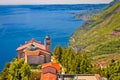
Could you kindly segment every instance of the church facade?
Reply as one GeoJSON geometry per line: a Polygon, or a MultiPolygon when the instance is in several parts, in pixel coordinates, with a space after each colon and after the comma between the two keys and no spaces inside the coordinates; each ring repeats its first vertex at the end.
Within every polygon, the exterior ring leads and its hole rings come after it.
{"type": "Polygon", "coordinates": [[[24,58],[25,62],[26,62],[31,65],[34,65],[46,63],[51,61],[50,45],[50,37],[47,35],[45,38],[44,45],[34,39],[31,40],[24,43],[26,44],[22,45],[16,49],[17,54],[17,58],[19,59],[24,58]]]}

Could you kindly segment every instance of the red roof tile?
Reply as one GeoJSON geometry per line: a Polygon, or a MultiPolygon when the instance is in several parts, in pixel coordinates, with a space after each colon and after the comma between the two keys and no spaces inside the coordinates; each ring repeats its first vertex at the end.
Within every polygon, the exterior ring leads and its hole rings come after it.
{"type": "Polygon", "coordinates": [[[54,74],[48,73],[46,74],[42,74],[41,76],[41,80],[57,80],[57,76],[54,74]]]}
{"type": "Polygon", "coordinates": [[[32,55],[37,56],[38,56],[40,52],[39,50],[32,51],[25,49],[24,51],[25,55],[30,56],[34,56],[32,55]]]}
{"type": "Polygon", "coordinates": [[[49,54],[50,56],[50,53],[46,51],[38,49],[33,51],[32,51],[25,49],[24,51],[25,55],[30,56],[37,56],[41,53],[49,54]]]}
{"type": "Polygon", "coordinates": [[[103,66],[107,66],[107,62],[105,61],[103,61],[99,63],[103,66]]]}
{"type": "Polygon", "coordinates": [[[58,73],[59,72],[60,74],[60,65],[56,63],[50,62],[48,63],[42,64],[42,68],[48,67],[52,67],[56,69],[58,73]]]}
{"type": "Polygon", "coordinates": [[[46,68],[42,68],[42,74],[50,73],[55,74],[57,73],[57,70],[55,68],[51,67],[44,67],[46,68]]]}
{"type": "Polygon", "coordinates": [[[36,40],[33,39],[27,42],[23,45],[17,48],[16,51],[22,50],[26,48],[31,44],[35,45],[37,48],[41,49],[46,50],[45,46],[36,41],[36,40]]]}

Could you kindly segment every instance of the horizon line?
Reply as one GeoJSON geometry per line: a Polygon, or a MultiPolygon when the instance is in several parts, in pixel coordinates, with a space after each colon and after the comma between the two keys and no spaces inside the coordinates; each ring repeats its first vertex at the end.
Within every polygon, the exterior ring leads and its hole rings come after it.
{"type": "Polygon", "coordinates": [[[74,3],[70,4],[68,3],[62,4],[58,3],[60,4],[0,4],[0,6],[5,5],[80,5],[84,4],[93,5],[106,4],[110,4],[108,3],[74,3]]]}

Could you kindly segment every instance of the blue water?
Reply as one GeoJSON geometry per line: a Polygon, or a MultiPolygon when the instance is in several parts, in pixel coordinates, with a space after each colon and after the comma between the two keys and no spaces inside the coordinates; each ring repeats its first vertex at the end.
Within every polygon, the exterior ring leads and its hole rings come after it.
{"type": "MultiPolygon", "coordinates": [[[[93,9],[96,8],[97,5],[89,7],[90,6],[86,6],[89,8],[81,7],[79,6],[81,5],[66,5],[62,6],[52,5],[43,5],[41,6],[0,6],[0,71],[1,71],[5,63],[11,61],[12,59],[12,58],[16,57],[16,48],[19,47],[20,44],[24,44],[24,42],[29,40],[32,38],[34,38],[42,43],[44,43],[44,39],[47,33],[48,34],[49,34],[51,38],[51,51],[53,51],[53,50],[56,45],[67,46],[68,46],[68,40],[70,36],[74,31],[77,28],[85,21],[79,20],[74,20],[73,17],[75,15],[70,13],[72,12],[76,12],[85,11],[89,9],[93,9]]],[[[105,6],[103,5],[99,7],[98,8],[105,6]]]]}

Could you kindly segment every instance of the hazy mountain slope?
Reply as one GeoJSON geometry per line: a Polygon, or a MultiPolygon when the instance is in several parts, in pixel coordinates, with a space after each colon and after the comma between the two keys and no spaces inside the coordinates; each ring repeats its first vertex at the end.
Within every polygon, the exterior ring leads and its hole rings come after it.
{"type": "Polygon", "coordinates": [[[105,10],[114,5],[118,0],[115,0],[110,3],[108,4],[104,4],[100,6],[102,7],[95,10],[89,10],[86,12],[78,13],[73,17],[74,19],[83,20],[87,20],[94,16],[99,14],[103,12],[105,10]]]}
{"type": "Polygon", "coordinates": [[[106,4],[104,4],[100,6],[102,7],[94,10],[90,10],[80,13],[74,14],[76,15],[72,18],[80,20],[85,20],[85,21],[89,19],[95,15],[96,15],[102,12],[106,9],[108,5],[106,4]]]}
{"type": "Polygon", "coordinates": [[[120,0],[118,0],[114,2],[115,3],[108,7],[104,12],[91,18],[91,19],[87,21],[79,28],[73,33],[69,41],[69,45],[75,49],[80,52],[84,52],[82,51],[96,55],[99,54],[105,54],[116,53],[120,53],[120,34],[119,36],[120,28],[120,0]],[[116,30],[116,34],[114,33],[116,30]]]}

